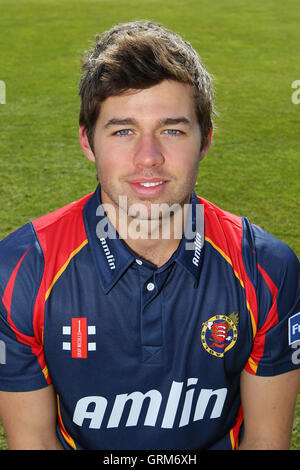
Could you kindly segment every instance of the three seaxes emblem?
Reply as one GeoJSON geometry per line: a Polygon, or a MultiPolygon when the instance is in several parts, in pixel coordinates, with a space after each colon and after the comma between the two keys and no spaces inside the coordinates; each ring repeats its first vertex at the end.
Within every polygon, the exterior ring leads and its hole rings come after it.
{"type": "Polygon", "coordinates": [[[211,355],[218,357],[223,357],[225,353],[233,347],[237,341],[238,333],[237,327],[239,319],[238,314],[233,312],[229,315],[216,315],[208,319],[203,325],[201,332],[201,341],[204,348],[211,355]]]}

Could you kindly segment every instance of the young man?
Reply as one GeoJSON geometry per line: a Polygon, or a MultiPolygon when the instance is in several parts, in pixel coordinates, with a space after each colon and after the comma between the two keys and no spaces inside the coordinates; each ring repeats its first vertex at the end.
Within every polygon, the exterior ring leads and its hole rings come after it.
{"type": "Polygon", "coordinates": [[[193,193],[199,163],[209,149],[212,134],[213,96],[211,79],[193,48],[180,37],[159,25],[146,21],[116,26],[102,36],[86,60],[81,84],[80,143],[86,157],[96,164],[99,183],[95,193],[26,225],[1,242],[0,286],[0,338],[3,352],[0,367],[0,413],[11,449],[285,449],[289,447],[295,402],[299,386],[299,371],[295,355],[299,331],[299,262],[291,250],[283,243],[243,218],[225,212],[193,193]]]}

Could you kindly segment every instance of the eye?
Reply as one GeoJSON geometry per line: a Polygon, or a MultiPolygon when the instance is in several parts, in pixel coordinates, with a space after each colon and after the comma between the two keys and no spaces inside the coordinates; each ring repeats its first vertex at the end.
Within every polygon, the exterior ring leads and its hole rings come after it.
{"type": "Polygon", "coordinates": [[[131,135],[132,133],[133,132],[129,129],[123,129],[119,130],[113,133],[113,135],[122,136],[120,137],[131,135]]]}
{"type": "Polygon", "coordinates": [[[167,129],[162,132],[164,133],[171,136],[178,136],[183,135],[183,132],[177,129],[167,129]]]}

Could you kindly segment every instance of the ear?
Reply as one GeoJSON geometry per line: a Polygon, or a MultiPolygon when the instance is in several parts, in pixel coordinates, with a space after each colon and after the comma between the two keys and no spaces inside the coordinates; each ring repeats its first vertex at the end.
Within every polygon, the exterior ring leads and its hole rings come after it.
{"type": "Polygon", "coordinates": [[[209,134],[206,140],[206,142],[203,148],[200,153],[200,157],[199,161],[201,161],[205,156],[209,149],[211,145],[213,132],[213,124],[212,124],[210,129],[209,134]]]}
{"type": "Polygon", "coordinates": [[[90,146],[87,135],[86,130],[84,127],[85,126],[80,126],[79,131],[79,139],[80,145],[84,154],[91,162],[95,162],[95,157],[93,152],[90,146]]]}

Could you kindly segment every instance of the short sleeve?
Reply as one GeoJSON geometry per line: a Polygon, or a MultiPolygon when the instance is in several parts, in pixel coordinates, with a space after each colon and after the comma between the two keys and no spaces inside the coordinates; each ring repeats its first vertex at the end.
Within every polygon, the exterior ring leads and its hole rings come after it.
{"type": "Polygon", "coordinates": [[[31,225],[29,224],[9,236],[0,243],[0,391],[27,391],[39,389],[48,385],[47,370],[44,363],[42,343],[35,333],[33,322],[33,307],[42,272],[42,256],[31,225]]]}
{"type": "Polygon", "coordinates": [[[252,351],[246,367],[247,371],[253,374],[264,376],[271,376],[281,374],[296,369],[300,367],[296,349],[300,347],[300,265],[297,256],[287,245],[258,227],[254,226],[253,230],[255,242],[256,268],[256,286],[258,314],[257,323],[257,330],[254,338],[252,351]]]}

